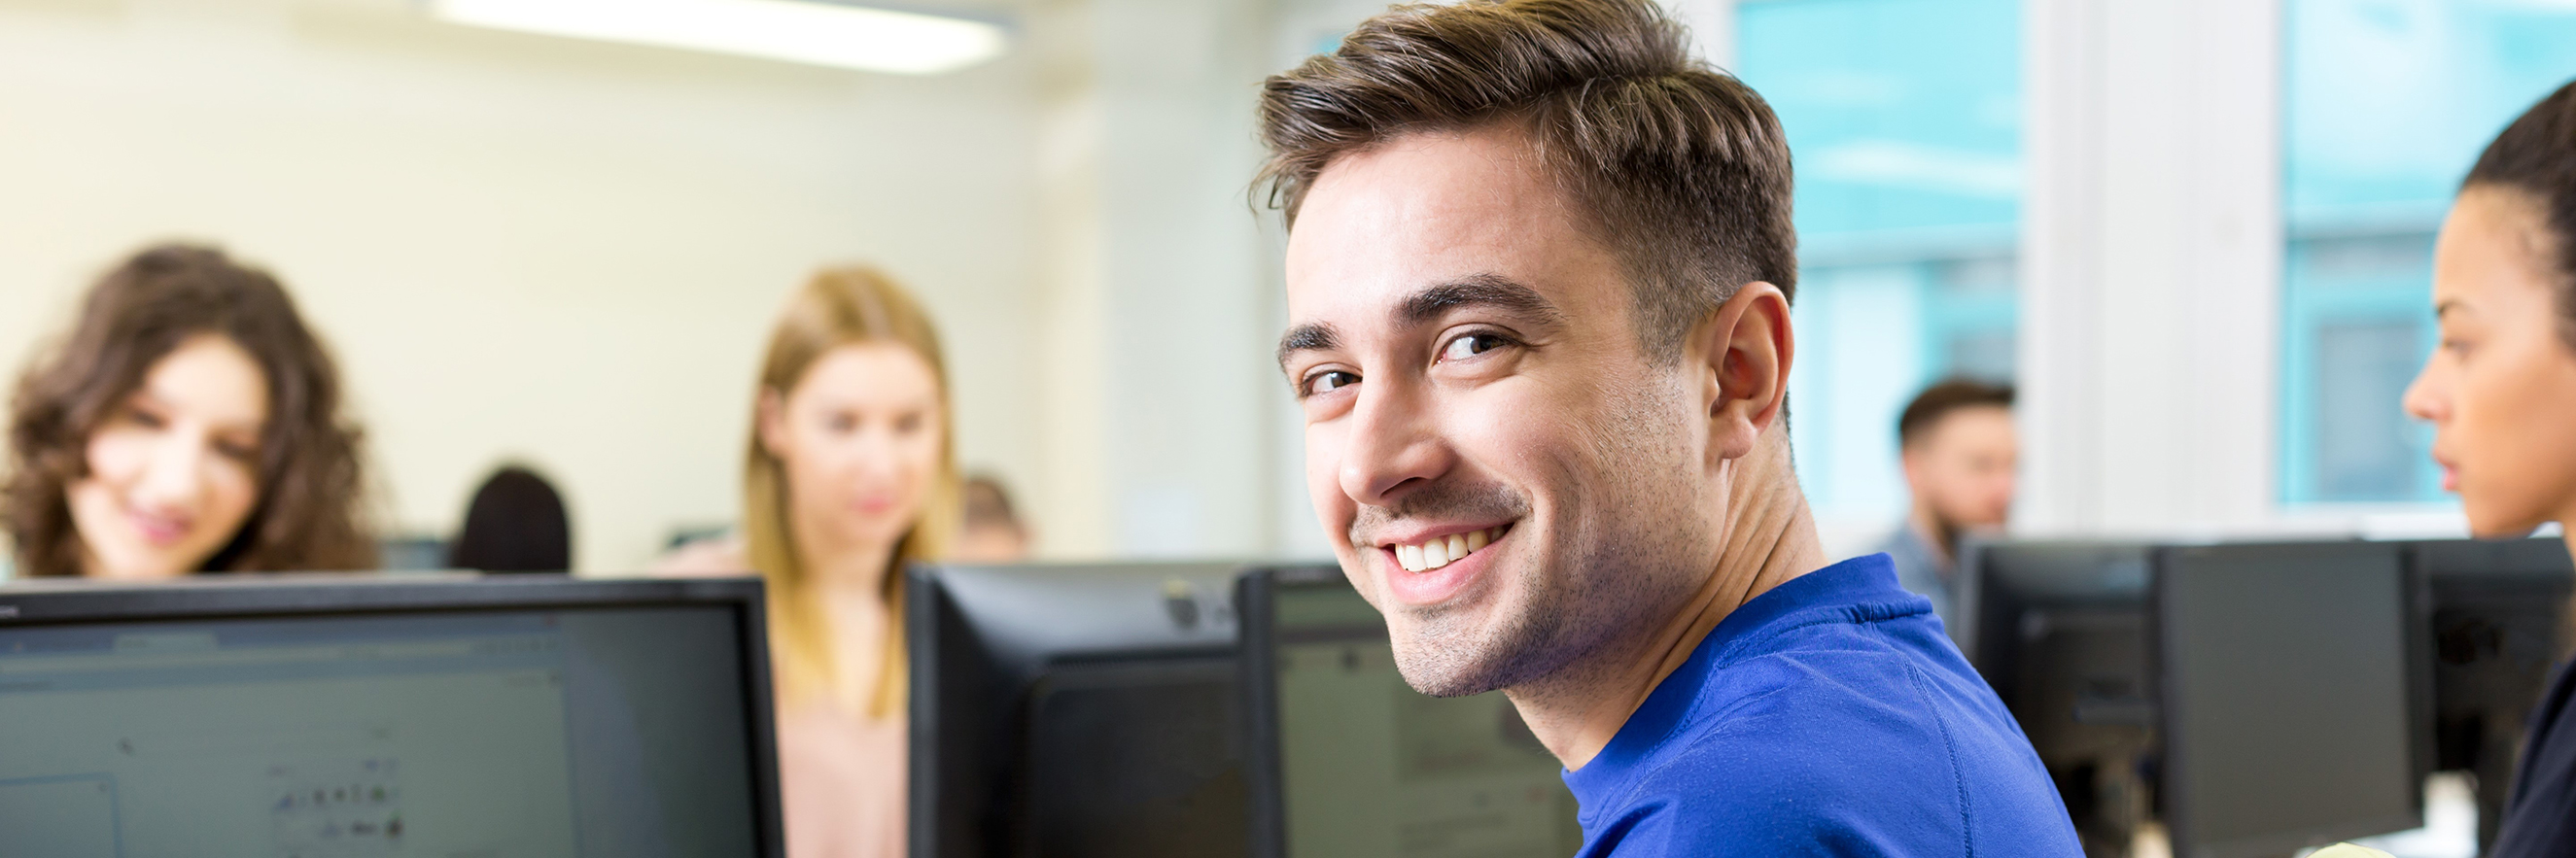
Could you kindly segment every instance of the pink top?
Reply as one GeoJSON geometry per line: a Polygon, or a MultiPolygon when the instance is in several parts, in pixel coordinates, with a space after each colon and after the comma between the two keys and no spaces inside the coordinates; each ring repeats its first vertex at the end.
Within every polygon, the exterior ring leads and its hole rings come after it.
{"type": "MultiPolygon", "coordinates": [[[[823,699],[793,704],[781,697],[778,704],[776,737],[788,858],[902,858],[906,851],[908,723],[900,710],[880,720],[823,699]]],[[[749,574],[740,537],[695,542],[665,557],[651,572],[657,577],[695,577],[749,574]]]]}
{"type": "Polygon", "coordinates": [[[877,720],[828,702],[782,703],[777,716],[779,761],[788,858],[902,858],[906,847],[907,724],[901,712],[877,720]]]}

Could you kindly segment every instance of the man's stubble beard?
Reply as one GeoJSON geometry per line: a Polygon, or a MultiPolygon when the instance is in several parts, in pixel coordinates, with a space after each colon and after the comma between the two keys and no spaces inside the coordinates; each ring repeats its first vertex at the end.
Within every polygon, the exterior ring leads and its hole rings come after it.
{"type": "MultiPolygon", "coordinates": [[[[1417,692],[1446,697],[1536,685],[1579,688],[1626,663],[1622,649],[1644,644],[1638,633],[1658,629],[1713,569],[1716,523],[1702,519],[1692,503],[1702,471],[1681,433],[1692,427],[1667,425],[1672,401],[1632,389],[1617,391],[1603,427],[1582,440],[1594,471],[1584,474],[1564,465],[1555,476],[1557,485],[1594,484],[1603,491],[1550,510],[1556,519],[1542,529],[1558,552],[1516,542],[1520,567],[1489,570],[1499,587],[1490,598],[1518,594],[1520,603],[1493,602],[1484,616],[1449,606],[1404,610],[1414,633],[1395,637],[1395,656],[1400,672],[1417,692]]],[[[1526,499],[1513,496],[1524,515],[1533,508],[1526,499]]],[[[1523,517],[1513,536],[1532,523],[1523,517]]]]}

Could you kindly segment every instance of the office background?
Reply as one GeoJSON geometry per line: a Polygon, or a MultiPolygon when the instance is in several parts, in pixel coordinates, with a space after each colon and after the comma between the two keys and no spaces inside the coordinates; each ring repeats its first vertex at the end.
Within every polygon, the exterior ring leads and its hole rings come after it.
{"type": "MultiPolygon", "coordinates": [[[[777,304],[818,264],[873,261],[922,293],[948,337],[963,461],[1012,484],[1050,556],[1319,556],[1324,544],[1305,501],[1298,422],[1267,354],[1281,323],[1276,224],[1249,209],[1252,95],[1260,78],[1320,49],[1383,4],[1358,0],[922,0],[910,6],[1008,22],[1013,42],[1003,57],[948,75],[897,76],[469,28],[433,20],[412,0],[0,0],[0,358],[15,374],[96,273],[146,240],[212,240],[279,272],[336,349],[370,438],[381,525],[391,534],[451,531],[476,480],[505,459],[537,464],[567,489],[583,571],[628,572],[648,562],[671,532],[730,521],[756,357],[777,304]]],[[[1892,415],[1919,385],[1952,372],[2016,380],[2023,390],[2024,486],[2015,528],[2031,534],[2457,533],[2397,395],[2432,342],[2427,310],[2430,241],[2458,174],[2512,113],[2576,73],[2576,4],[2552,0],[1674,0],[1707,55],[1765,92],[1786,122],[1800,169],[1801,355],[1793,390],[1799,466],[1834,551],[1860,551],[1902,513],[1892,415]]]]}

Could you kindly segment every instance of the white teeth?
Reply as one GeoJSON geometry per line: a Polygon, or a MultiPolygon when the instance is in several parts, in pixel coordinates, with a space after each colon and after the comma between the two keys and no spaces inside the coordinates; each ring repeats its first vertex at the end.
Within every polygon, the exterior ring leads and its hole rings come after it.
{"type": "Polygon", "coordinates": [[[1418,572],[1441,568],[1485,547],[1501,535],[1502,528],[1490,528],[1471,532],[1437,537],[1413,545],[1392,545],[1392,549],[1400,566],[1407,571],[1418,572]]]}

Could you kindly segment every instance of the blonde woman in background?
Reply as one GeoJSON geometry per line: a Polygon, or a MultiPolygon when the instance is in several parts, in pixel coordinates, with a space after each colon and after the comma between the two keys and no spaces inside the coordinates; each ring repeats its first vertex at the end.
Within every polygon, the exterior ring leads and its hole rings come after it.
{"type": "Polygon", "coordinates": [[[760,376],[744,473],[744,517],[738,539],[676,554],[663,570],[676,573],[757,570],[767,583],[773,671],[778,693],[778,745],[789,854],[801,858],[894,858],[905,853],[906,734],[903,566],[942,555],[957,526],[960,482],[955,464],[950,399],[938,338],[929,317],[905,291],[873,268],[847,267],[822,271],[795,295],[772,331],[760,376]]]}

